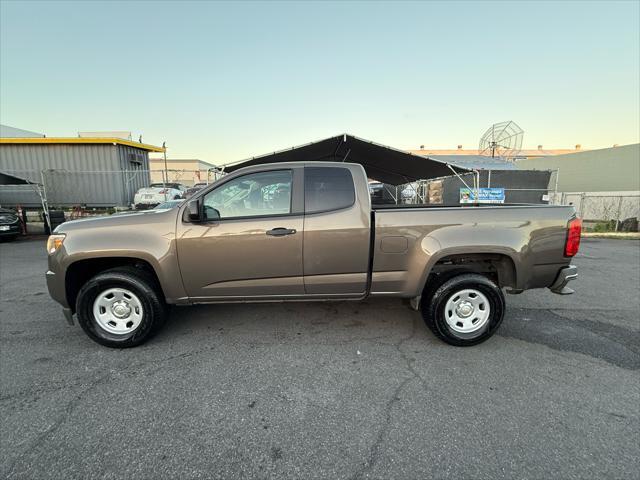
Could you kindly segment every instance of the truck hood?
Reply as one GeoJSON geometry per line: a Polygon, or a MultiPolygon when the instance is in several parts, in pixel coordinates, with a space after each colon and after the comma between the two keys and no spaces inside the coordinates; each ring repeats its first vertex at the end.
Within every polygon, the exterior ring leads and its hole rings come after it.
{"type": "Polygon", "coordinates": [[[90,217],[64,222],[55,229],[55,233],[66,233],[85,229],[110,228],[121,226],[130,234],[133,230],[131,229],[138,226],[143,229],[145,225],[155,225],[165,223],[175,229],[175,221],[180,208],[175,208],[168,210],[150,210],[123,215],[109,215],[94,217],[90,217]]]}

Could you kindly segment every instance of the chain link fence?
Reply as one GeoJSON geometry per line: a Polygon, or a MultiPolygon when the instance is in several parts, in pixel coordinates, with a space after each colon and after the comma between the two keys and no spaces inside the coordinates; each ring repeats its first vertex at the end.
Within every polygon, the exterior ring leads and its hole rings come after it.
{"type": "MultiPolygon", "coordinates": [[[[45,210],[57,208],[130,208],[136,191],[153,183],[181,183],[188,187],[196,183],[212,183],[224,174],[218,170],[143,170],[139,169],[119,171],[72,171],[57,169],[41,170],[3,171],[3,182],[0,186],[0,205],[14,207],[18,206],[45,210]]],[[[549,177],[527,178],[525,184],[517,187],[537,186],[541,188],[509,188],[517,183],[504,177],[511,172],[483,171],[480,177],[480,187],[505,187],[506,203],[546,203],[560,205],[573,205],[581,218],[588,222],[613,222],[616,229],[625,220],[640,217],[640,192],[556,192],[558,171],[545,172],[549,177]]],[[[383,185],[382,190],[370,188],[375,203],[377,194],[382,203],[405,204],[458,203],[459,187],[474,186],[474,174],[466,174],[461,176],[411,182],[400,186],[383,185]]]]}
{"type": "Polygon", "coordinates": [[[196,184],[205,183],[207,184],[215,181],[224,174],[218,169],[199,170],[177,169],[168,169],[167,171],[163,170],[149,170],[151,184],[152,183],[161,183],[165,181],[168,183],[179,183],[189,187],[196,184]]]}
{"type": "Polygon", "coordinates": [[[476,188],[503,188],[505,193],[505,203],[536,203],[545,204],[550,203],[551,198],[557,190],[558,170],[538,171],[510,170],[481,170],[477,173],[469,173],[426,180],[420,180],[396,186],[383,184],[383,187],[378,186],[374,189],[382,203],[397,204],[444,204],[454,205],[459,204],[460,196],[460,188],[472,189],[476,188]]]}
{"type": "Polygon", "coordinates": [[[628,192],[621,193],[617,192],[564,192],[557,195],[553,203],[574,206],[579,216],[588,222],[613,222],[617,228],[620,223],[626,220],[640,217],[640,193],[628,192]]]}
{"type": "Polygon", "coordinates": [[[126,208],[131,206],[135,194],[139,189],[148,187],[152,184],[179,183],[188,188],[196,183],[210,183],[216,180],[223,174],[219,171],[207,170],[145,170],[139,169],[111,171],[83,171],[59,169],[48,169],[39,171],[31,170],[2,171],[6,175],[5,184],[0,185],[0,205],[21,206],[35,208],[41,205],[46,209],[47,205],[52,208],[62,208],[80,206],[99,208],[126,208]]]}

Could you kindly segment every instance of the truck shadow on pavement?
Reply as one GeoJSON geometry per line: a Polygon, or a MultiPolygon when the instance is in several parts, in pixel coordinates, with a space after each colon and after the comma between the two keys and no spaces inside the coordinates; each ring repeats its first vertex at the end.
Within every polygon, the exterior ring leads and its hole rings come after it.
{"type": "MultiPolygon", "coordinates": [[[[364,302],[330,302],[203,305],[172,308],[169,323],[153,342],[171,341],[171,338],[190,335],[224,337],[227,341],[257,345],[287,343],[342,344],[370,342],[385,344],[395,344],[415,330],[414,335],[427,345],[449,347],[435,338],[423,323],[420,313],[413,311],[397,299],[370,299],[364,302]]],[[[503,337],[546,346],[554,350],[580,353],[632,371],[640,368],[640,333],[623,327],[593,320],[566,318],[546,309],[509,308],[496,339],[488,341],[494,344],[503,337]]]]}

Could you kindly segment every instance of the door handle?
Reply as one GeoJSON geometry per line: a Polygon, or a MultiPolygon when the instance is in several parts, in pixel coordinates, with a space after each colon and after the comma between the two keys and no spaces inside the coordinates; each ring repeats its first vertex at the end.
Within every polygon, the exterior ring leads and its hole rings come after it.
{"type": "Polygon", "coordinates": [[[295,229],[289,229],[287,228],[279,227],[266,231],[266,234],[270,236],[284,236],[293,234],[297,233],[295,229]]]}

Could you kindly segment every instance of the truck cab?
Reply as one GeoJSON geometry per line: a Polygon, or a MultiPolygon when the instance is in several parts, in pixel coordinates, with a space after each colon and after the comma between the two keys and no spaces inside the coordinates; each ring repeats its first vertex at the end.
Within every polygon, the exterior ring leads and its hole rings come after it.
{"type": "Polygon", "coordinates": [[[183,276],[185,294],[194,302],[228,299],[250,301],[268,297],[272,299],[316,296],[358,298],[366,294],[371,230],[370,200],[365,184],[354,182],[354,178],[364,179],[364,171],[360,165],[334,165],[306,166],[299,164],[278,164],[265,167],[261,166],[230,178],[193,199],[185,209],[176,230],[178,256],[183,276]],[[216,268],[202,269],[202,263],[216,268]]]}

